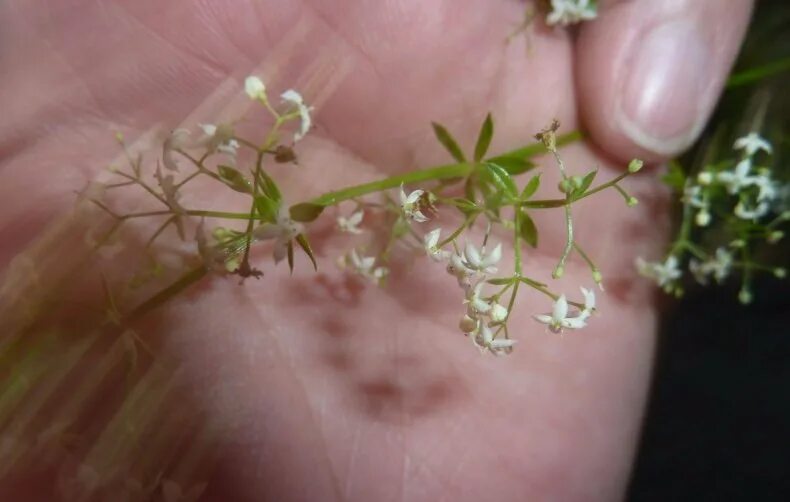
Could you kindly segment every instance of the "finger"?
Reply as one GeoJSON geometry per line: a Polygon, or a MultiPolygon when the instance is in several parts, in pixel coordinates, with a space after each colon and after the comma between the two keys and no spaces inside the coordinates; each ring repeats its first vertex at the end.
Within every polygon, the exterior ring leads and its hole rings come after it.
{"type": "Polygon", "coordinates": [[[594,141],[617,158],[643,157],[647,160],[661,160],[679,153],[691,144],[702,130],[720,94],[747,27],[752,4],[752,0],[673,0],[669,1],[635,0],[606,3],[600,8],[599,19],[582,27],[577,43],[577,80],[582,118],[594,141]]]}

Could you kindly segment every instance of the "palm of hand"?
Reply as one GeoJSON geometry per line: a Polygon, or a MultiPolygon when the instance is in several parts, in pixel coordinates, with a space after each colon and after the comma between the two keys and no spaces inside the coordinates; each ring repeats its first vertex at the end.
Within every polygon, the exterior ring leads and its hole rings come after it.
{"type": "MultiPolygon", "coordinates": [[[[619,196],[607,194],[575,207],[582,241],[599,260],[610,290],[599,301],[601,313],[587,330],[562,337],[547,334],[529,316],[551,308],[544,296],[523,295],[510,326],[519,343],[509,358],[481,357],[455,328],[463,309],[453,278],[425,261],[396,270],[384,291],[348,282],[329,263],[348,243],[335,239],[320,245],[324,270],[317,280],[304,262],[292,279],[260,257],[267,277],[238,287],[235,281],[216,280],[188,300],[176,300],[167,307],[169,345],[179,351],[209,413],[221,424],[225,489],[239,498],[285,500],[440,500],[581,500],[617,498],[623,488],[633,450],[648,375],[654,315],[641,288],[631,282],[630,263],[635,250],[652,245],[646,209],[626,210],[619,196]]],[[[427,124],[433,119],[447,123],[465,146],[472,142],[481,117],[491,109],[498,125],[492,152],[520,146],[556,116],[567,131],[576,127],[571,45],[565,33],[536,30],[527,49],[520,37],[507,46],[505,36],[523,13],[520,2],[463,1],[389,3],[323,2],[194,5],[186,2],[117,2],[66,13],[54,5],[18,4],[17,21],[47,29],[48,40],[28,46],[28,61],[48,61],[35,69],[21,63],[11,82],[37,82],[51,91],[42,97],[34,84],[10,110],[19,135],[38,141],[3,162],[7,173],[27,171],[24,179],[42,181],[21,202],[16,180],[3,187],[7,218],[18,217],[46,200],[52,213],[68,204],[62,184],[50,182],[53,176],[79,186],[82,172],[60,164],[61,174],[42,166],[70,157],[98,169],[112,155],[111,120],[126,119],[130,136],[162,120],[171,127],[219,94],[238,93],[238,81],[251,72],[270,77],[273,88],[304,87],[317,104],[315,137],[300,144],[302,164],[287,190],[296,196],[376,177],[376,173],[445,162],[427,124]],[[45,119],[56,126],[53,134],[42,136],[38,127],[45,119]],[[43,167],[31,172],[31,160],[43,167]]],[[[527,254],[526,268],[545,280],[565,237],[560,215],[538,216],[542,251],[527,254]]],[[[578,174],[600,164],[603,180],[618,172],[588,145],[576,145],[563,154],[578,174]]],[[[578,285],[592,285],[587,268],[570,266],[559,288],[574,296],[578,285]]],[[[552,166],[546,158],[545,194],[553,197],[552,166]]],[[[651,193],[649,184],[637,181],[640,199],[651,193]]]]}

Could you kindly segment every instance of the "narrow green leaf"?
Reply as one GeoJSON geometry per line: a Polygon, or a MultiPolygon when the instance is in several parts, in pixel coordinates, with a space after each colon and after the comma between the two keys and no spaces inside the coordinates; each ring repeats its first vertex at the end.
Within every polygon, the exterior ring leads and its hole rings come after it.
{"type": "Polygon", "coordinates": [[[458,208],[465,212],[470,211],[477,209],[477,204],[474,202],[464,198],[458,197],[452,199],[454,205],[458,208]]]}
{"type": "Polygon", "coordinates": [[[524,200],[528,200],[536,192],[539,187],[540,183],[540,174],[538,174],[533,176],[525,186],[523,190],[520,195],[520,199],[524,200]]]}
{"type": "Polygon", "coordinates": [[[512,278],[493,278],[495,279],[490,279],[486,281],[489,284],[495,285],[499,285],[501,286],[510,284],[515,280],[512,278]]]}
{"type": "Polygon", "coordinates": [[[300,203],[290,207],[289,211],[292,219],[299,222],[311,222],[318,218],[325,208],[325,206],[308,202],[300,203]]]}
{"type": "Polygon", "coordinates": [[[474,158],[475,162],[479,162],[484,157],[488,150],[494,131],[493,121],[490,113],[488,113],[481,127],[476,144],[474,154],[474,158]]]}
{"type": "Polygon", "coordinates": [[[527,244],[536,249],[538,242],[538,230],[533,220],[525,210],[521,209],[518,212],[520,236],[527,244]]]}
{"type": "Polygon", "coordinates": [[[318,270],[317,263],[315,257],[308,240],[305,234],[300,234],[296,236],[296,241],[307,255],[311,261],[316,271],[318,270]]]}
{"type": "Polygon", "coordinates": [[[447,150],[456,161],[460,163],[465,163],[466,159],[462,151],[455,140],[446,128],[440,124],[432,122],[434,132],[438,140],[447,150]]]}
{"type": "Polygon", "coordinates": [[[280,205],[279,203],[264,195],[259,195],[254,198],[255,205],[257,213],[264,219],[262,220],[275,224],[280,205]]]}
{"type": "Polygon", "coordinates": [[[264,194],[271,199],[279,203],[282,199],[282,196],[278,186],[270,176],[264,171],[261,168],[258,172],[258,180],[259,188],[262,192],[264,194]]]}
{"type": "Polygon", "coordinates": [[[510,174],[500,166],[493,164],[486,164],[486,171],[494,185],[509,196],[514,197],[518,194],[518,190],[510,174]]]}
{"type": "Polygon", "coordinates": [[[218,173],[222,181],[231,188],[236,191],[243,193],[252,193],[251,183],[245,178],[243,174],[233,167],[224,165],[220,165],[218,168],[218,173]]]}
{"type": "Polygon", "coordinates": [[[294,266],[294,255],[293,242],[289,241],[287,247],[287,259],[289,267],[290,272],[291,276],[293,274],[294,266]]]}
{"type": "Polygon", "coordinates": [[[501,167],[513,176],[526,172],[536,167],[536,165],[532,162],[523,157],[506,155],[489,159],[485,162],[497,165],[501,167]]]}

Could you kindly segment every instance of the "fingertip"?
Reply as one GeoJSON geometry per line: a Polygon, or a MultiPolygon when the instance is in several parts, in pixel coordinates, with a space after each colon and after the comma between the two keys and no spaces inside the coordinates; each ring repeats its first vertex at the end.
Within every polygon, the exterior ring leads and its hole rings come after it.
{"type": "Polygon", "coordinates": [[[592,139],[611,156],[623,160],[638,157],[650,162],[661,161],[678,154],[691,145],[704,127],[718,99],[747,27],[752,0],[734,0],[728,3],[717,0],[678,0],[671,2],[655,2],[650,0],[609,3],[601,7],[598,19],[582,27],[577,42],[577,87],[582,120],[592,139]]]}

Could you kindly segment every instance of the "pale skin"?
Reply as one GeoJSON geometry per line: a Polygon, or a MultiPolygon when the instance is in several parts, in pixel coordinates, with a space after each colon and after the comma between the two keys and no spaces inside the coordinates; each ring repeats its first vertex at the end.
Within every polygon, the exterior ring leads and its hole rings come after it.
{"type": "MultiPolygon", "coordinates": [[[[619,195],[608,192],[574,207],[579,237],[602,270],[607,291],[598,296],[599,311],[586,330],[555,336],[531,319],[531,314],[551,311],[550,300],[534,292],[522,296],[509,331],[518,340],[515,352],[504,359],[479,354],[456,327],[464,308],[453,278],[427,259],[395,266],[385,290],[349,282],[332,263],[351,244],[341,236],[317,239],[323,274],[317,279],[305,259],[291,279],[283,264],[275,270],[265,250],[256,257],[265,275],[261,280],[209,279],[188,299],[178,298],[164,306],[155,333],[183,363],[206,412],[218,423],[222,470],[214,474],[210,493],[242,500],[614,500],[622,496],[632,464],[649,381],[657,315],[649,284],[636,278],[631,265],[636,256],[656,257],[667,227],[662,190],[649,171],[629,180],[627,187],[643,203],[628,209],[619,195]]],[[[4,85],[0,92],[0,155],[3,243],[0,254],[3,267],[59,214],[73,206],[73,193],[118,156],[112,132],[120,128],[129,139],[150,131],[237,116],[250,109],[240,85],[248,73],[262,76],[274,95],[289,87],[300,88],[315,107],[316,128],[298,147],[300,167],[283,175],[283,187],[297,200],[361,181],[449,160],[431,135],[430,120],[445,122],[463,145],[471,145],[482,117],[491,110],[497,123],[492,152],[519,147],[556,117],[566,132],[584,125],[594,139],[563,149],[563,159],[576,175],[599,166],[601,179],[613,178],[634,155],[658,162],[668,155],[639,145],[606,119],[610,84],[588,67],[597,56],[604,74],[612,62],[602,56],[607,44],[591,28],[580,35],[586,46],[577,50],[568,32],[539,26],[506,45],[505,37],[524,15],[521,2],[480,0],[417,2],[151,2],[7,2],[0,14],[4,85]]],[[[547,281],[566,237],[559,212],[536,214],[541,234],[540,251],[525,250],[525,268],[547,281]]],[[[710,75],[722,81],[745,27],[750,2],[737,1],[724,16],[712,2],[698,2],[694,12],[719,16],[729,29],[710,75]]],[[[554,288],[578,299],[578,285],[593,286],[589,271],[577,257],[554,288]]],[[[556,168],[546,156],[545,196],[556,197],[556,168]]],[[[627,7],[613,6],[612,16],[628,17],[627,7]]],[[[254,113],[243,122],[254,131],[254,113]]]]}

